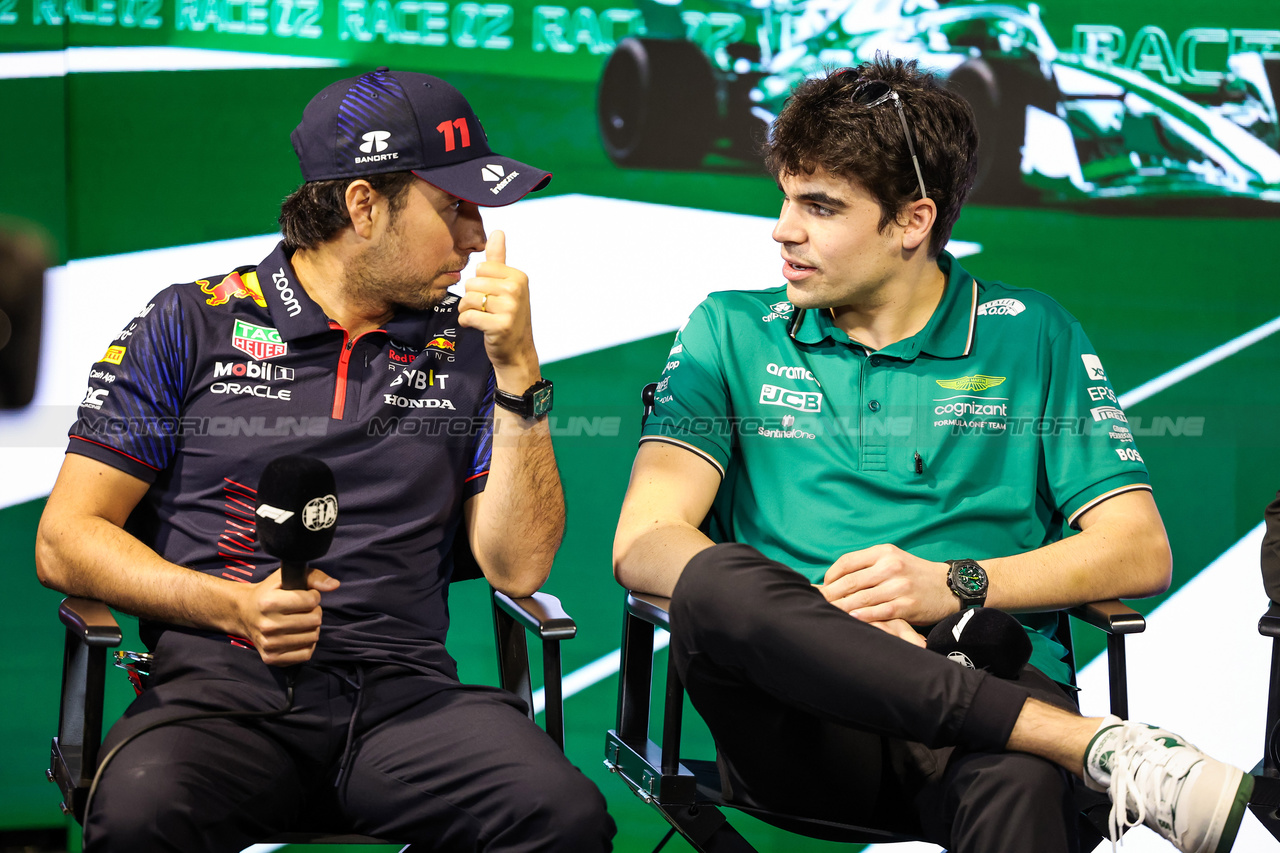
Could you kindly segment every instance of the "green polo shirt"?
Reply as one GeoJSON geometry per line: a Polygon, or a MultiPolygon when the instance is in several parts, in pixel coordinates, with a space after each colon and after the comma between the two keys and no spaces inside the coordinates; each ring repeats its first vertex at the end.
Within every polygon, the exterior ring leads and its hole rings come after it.
{"type": "MultiPolygon", "coordinates": [[[[712,509],[709,529],[714,540],[745,542],[817,583],[840,554],[887,542],[933,562],[964,557],[980,560],[1028,552],[1064,537],[1086,509],[1120,492],[1149,488],[1148,475],[1104,370],[1079,323],[1051,298],[1034,291],[974,279],[945,251],[937,262],[948,279],[942,299],[922,332],[874,352],[835,327],[828,310],[795,311],[785,289],[715,292],[699,305],[675,338],[641,441],[667,441],[695,453],[718,471],[723,479],[712,509]]],[[[1021,614],[1033,642],[1032,663],[1059,682],[1072,683],[1064,648],[1055,641],[1056,614],[1021,614]]]]}

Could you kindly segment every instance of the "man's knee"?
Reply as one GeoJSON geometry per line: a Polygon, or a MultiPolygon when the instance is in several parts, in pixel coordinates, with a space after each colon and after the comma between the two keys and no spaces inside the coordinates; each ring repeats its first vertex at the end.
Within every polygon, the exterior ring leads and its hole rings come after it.
{"type": "Polygon", "coordinates": [[[718,614],[723,614],[736,624],[749,615],[753,606],[768,601],[770,588],[779,584],[804,583],[800,575],[768,558],[752,547],[737,543],[721,543],[694,556],[685,567],[673,593],[671,605],[672,625],[700,626],[714,620],[718,614]]]}
{"type": "Polygon", "coordinates": [[[579,771],[567,763],[564,771],[540,777],[535,785],[526,785],[512,798],[513,808],[517,812],[507,829],[524,844],[534,843],[529,849],[591,853],[610,850],[616,827],[606,808],[606,802],[596,785],[579,771]]]}
{"type": "Polygon", "coordinates": [[[131,850],[202,850],[199,829],[192,825],[188,814],[175,800],[182,788],[171,767],[158,763],[127,765],[122,763],[109,768],[96,791],[86,820],[84,846],[85,852],[131,850]]]}

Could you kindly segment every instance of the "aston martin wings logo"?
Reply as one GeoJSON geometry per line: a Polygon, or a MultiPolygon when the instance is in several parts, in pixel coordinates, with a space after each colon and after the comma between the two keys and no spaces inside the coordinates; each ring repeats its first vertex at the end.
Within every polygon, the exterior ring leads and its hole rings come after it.
{"type": "Polygon", "coordinates": [[[942,387],[955,390],[968,391],[982,391],[1000,385],[1006,381],[1006,377],[978,374],[947,380],[934,380],[942,387]]]}

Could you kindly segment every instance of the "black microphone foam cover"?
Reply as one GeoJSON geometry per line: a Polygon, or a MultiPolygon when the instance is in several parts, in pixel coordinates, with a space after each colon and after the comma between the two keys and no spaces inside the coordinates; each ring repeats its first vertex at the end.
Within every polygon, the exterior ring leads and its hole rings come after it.
{"type": "Polygon", "coordinates": [[[996,609],[983,607],[966,609],[943,620],[929,632],[926,647],[970,668],[986,670],[1001,678],[1016,679],[1030,658],[1032,645],[1024,627],[1013,616],[996,609]]]}
{"type": "Polygon", "coordinates": [[[289,455],[274,459],[266,466],[259,480],[256,511],[258,539],[267,553],[284,561],[304,562],[320,558],[328,551],[334,535],[338,509],[335,480],[331,469],[319,459],[300,455],[289,455]]]}

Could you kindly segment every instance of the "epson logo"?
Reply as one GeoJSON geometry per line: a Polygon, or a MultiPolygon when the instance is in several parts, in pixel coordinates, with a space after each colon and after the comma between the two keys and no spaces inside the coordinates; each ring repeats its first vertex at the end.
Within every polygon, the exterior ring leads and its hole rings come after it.
{"type": "Polygon", "coordinates": [[[252,362],[216,362],[214,369],[214,377],[231,376],[267,380],[293,380],[295,376],[295,369],[276,366],[270,363],[252,362]]]}
{"type": "Polygon", "coordinates": [[[289,284],[289,280],[281,268],[271,275],[273,282],[279,294],[291,317],[296,316],[302,312],[301,306],[289,284]]]}

